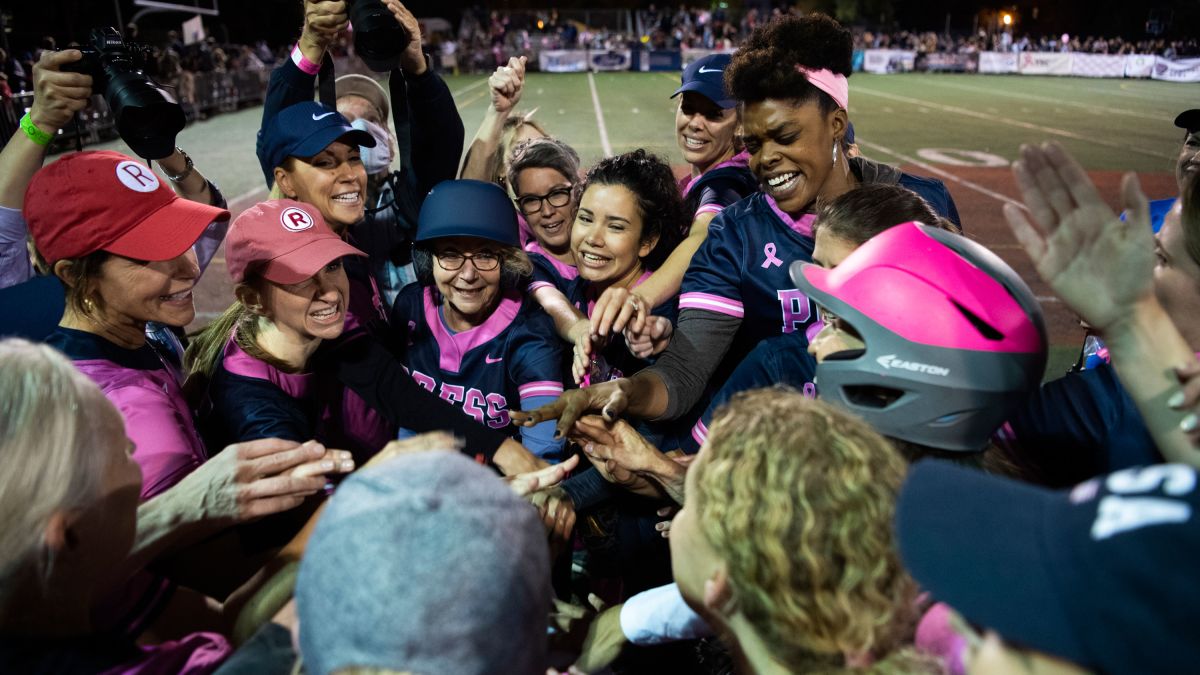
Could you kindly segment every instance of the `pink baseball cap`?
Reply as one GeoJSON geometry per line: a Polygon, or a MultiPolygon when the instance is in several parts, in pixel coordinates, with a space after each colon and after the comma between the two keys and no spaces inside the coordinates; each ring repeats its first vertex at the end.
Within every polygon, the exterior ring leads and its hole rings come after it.
{"type": "Polygon", "coordinates": [[[180,198],[146,165],[125,155],[110,151],[87,151],[69,154],[38,171],[32,179],[25,193],[23,214],[38,251],[48,263],[77,258],[99,251],[147,261],[171,260],[191,248],[212,221],[229,219],[230,213],[223,209],[180,198]]]}
{"type": "Polygon", "coordinates": [[[366,257],[365,253],[346,243],[327,226],[318,210],[313,206],[292,200],[272,200],[259,203],[247,209],[234,220],[227,235],[225,244],[227,266],[234,283],[243,282],[248,274],[255,274],[279,284],[296,284],[312,277],[333,260],[349,255],[366,257]]]}

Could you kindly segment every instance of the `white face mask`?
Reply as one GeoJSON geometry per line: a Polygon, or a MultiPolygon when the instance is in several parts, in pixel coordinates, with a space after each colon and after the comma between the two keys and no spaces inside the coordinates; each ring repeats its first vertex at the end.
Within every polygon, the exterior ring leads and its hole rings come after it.
{"type": "Polygon", "coordinates": [[[351,126],[360,130],[367,131],[376,141],[375,147],[371,148],[360,146],[360,156],[368,175],[378,174],[389,170],[394,157],[394,145],[389,130],[364,119],[360,118],[352,121],[351,126]]]}

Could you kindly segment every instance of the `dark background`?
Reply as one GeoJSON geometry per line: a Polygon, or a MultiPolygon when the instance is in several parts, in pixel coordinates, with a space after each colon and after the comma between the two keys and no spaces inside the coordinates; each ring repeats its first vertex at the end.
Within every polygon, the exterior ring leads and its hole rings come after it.
{"type": "MultiPolygon", "coordinates": [[[[1147,21],[1161,18],[1166,28],[1163,38],[1195,37],[1200,31],[1200,0],[1154,0],[1148,3],[1128,0],[1039,0],[1035,2],[977,2],[946,0],[802,0],[793,4],[766,0],[730,0],[725,4],[738,16],[748,7],[794,6],[827,12],[846,22],[872,29],[949,30],[966,34],[1001,11],[1013,13],[1016,33],[1120,36],[1135,40],[1147,37],[1147,21]]],[[[61,46],[84,38],[92,26],[117,24],[115,4],[119,4],[123,21],[128,22],[141,9],[128,0],[31,0],[18,3],[7,0],[0,4],[7,28],[7,40],[16,50],[35,48],[43,35],[53,35],[61,46]]],[[[302,19],[302,0],[222,0],[220,17],[205,17],[206,31],[222,42],[252,43],[265,38],[273,47],[296,39],[302,19]]],[[[482,3],[418,0],[408,4],[418,17],[441,16],[456,24],[463,8],[477,6],[503,11],[520,9],[648,7],[650,2],[610,2],[593,0],[507,1],[482,3]]],[[[147,13],[137,22],[143,39],[160,42],[168,29],[176,29],[189,16],[182,13],[147,13]]],[[[203,6],[211,7],[211,0],[201,0],[203,6]]],[[[669,0],[658,6],[674,6],[669,0]]]]}

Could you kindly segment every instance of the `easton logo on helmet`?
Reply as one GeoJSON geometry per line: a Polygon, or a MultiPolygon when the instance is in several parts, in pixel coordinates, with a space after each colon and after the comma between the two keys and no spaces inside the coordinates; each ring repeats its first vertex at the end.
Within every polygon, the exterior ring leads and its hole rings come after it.
{"type": "Polygon", "coordinates": [[[899,359],[893,354],[877,357],[877,363],[887,369],[902,369],[915,372],[941,376],[948,376],[950,372],[948,368],[899,359]]]}

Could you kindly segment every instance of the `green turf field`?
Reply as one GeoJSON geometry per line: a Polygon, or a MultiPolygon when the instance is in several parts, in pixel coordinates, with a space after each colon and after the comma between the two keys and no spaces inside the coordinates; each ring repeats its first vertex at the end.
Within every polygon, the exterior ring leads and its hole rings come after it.
{"type": "MultiPolygon", "coordinates": [[[[1007,167],[1021,143],[1057,139],[1079,158],[1114,204],[1121,172],[1137,171],[1150,198],[1175,196],[1173,170],[1183,133],[1171,123],[1179,111],[1200,105],[1200,89],[1192,85],[1147,81],[1015,76],[940,74],[873,75],[860,73],[851,77],[851,115],[863,155],[944,180],[955,198],[966,233],[992,248],[1023,274],[1043,301],[1054,349],[1049,373],[1057,373],[1075,357],[1081,333],[1072,315],[1038,282],[1029,262],[1005,228],[999,207],[1018,196],[1007,167]]],[[[588,164],[607,154],[644,147],[675,163],[681,162],[674,141],[674,101],[668,98],[678,84],[678,73],[618,73],[584,74],[529,74],[519,110],[534,110],[548,131],[572,144],[588,164]]],[[[222,187],[235,213],[266,195],[253,149],[262,110],[257,108],[221,115],[193,125],[180,134],[179,142],[194,158],[197,166],[222,187]]],[[[489,102],[485,75],[446,77],[463,118],[468,144],[489,102]]],[[[197,291],[198,321],[206,321],[226,306],[231,295],[220,257],[197,291]]],[[[104,146],[129,152],[120,141],[104,146]]]]}

